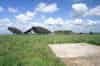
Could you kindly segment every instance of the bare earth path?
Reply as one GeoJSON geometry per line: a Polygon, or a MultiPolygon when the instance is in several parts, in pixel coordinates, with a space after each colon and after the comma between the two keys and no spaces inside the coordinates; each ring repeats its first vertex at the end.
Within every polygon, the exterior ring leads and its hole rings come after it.
{"type": "Polygon", "coordinates": [[[67,66],[100,66],[100,46],[91,45],[84,43],[76,43],[72,44],[68,43],[70,44],[49,44],[49,46],[53,52],[56,56],[56,57],[61,58],[61,59],[66,65],[67,66]]]}

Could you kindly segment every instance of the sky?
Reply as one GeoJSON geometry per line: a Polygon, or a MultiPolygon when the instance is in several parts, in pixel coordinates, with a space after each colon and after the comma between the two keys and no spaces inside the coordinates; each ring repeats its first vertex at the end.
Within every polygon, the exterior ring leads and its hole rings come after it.
{"type": "Polygon", "coordinates": [[[57,30],[72,30],[74,32],[86,32],[84,33],[91,32],[100,32],[100,4],[100,0],[0,0],[0,34],[7,34],[11,33],[6,29],[10,26],[15,27],[23,31],[23,32],[28,29],[32,27],[33,26],[39,26],[44,27],[52,31],[57,30]]]}

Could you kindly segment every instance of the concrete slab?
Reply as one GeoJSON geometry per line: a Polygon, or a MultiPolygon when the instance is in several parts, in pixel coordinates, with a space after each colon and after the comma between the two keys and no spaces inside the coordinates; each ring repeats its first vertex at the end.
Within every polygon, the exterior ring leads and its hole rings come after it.
{"type": "Polygon", "coordinates": [[[84,43],[73,43],[75,44],[71,43],[73,44],[70,43],[68,44],[49,44],[49,46],[51,49],[56,55],[56,56],[61,58],[68,57],[80,57],[87,56],[85,57],[91,56],[95,56],[93,55],[97,56],[100,56],[100,47],[99,46],[91,45],[84,43]]]}
{"type": "Polygon", "coordinates": [[[49,46],[55,55],[59,58],[61,58],[62,61],[66,64],[68,65],[66,66],[100,66],[100,46],[91,45],[86,43],[70,43],[66,44],[49,44],[49,46]]]}

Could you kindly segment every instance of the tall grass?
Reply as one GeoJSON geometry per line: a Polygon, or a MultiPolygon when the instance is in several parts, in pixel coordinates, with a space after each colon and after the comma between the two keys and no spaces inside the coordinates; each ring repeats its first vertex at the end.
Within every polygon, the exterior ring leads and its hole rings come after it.
{"type": "Polygon", "coordinates": [[[3,35],[5,36],[0,36],[0,66],[65,66],[59,59],[55,57],[55,56],[48,47],[48,44],[63,43],[76,43],[83,42],[90,43],[95,45],[99,45],[100,43],[100,35],[3,35]]]}

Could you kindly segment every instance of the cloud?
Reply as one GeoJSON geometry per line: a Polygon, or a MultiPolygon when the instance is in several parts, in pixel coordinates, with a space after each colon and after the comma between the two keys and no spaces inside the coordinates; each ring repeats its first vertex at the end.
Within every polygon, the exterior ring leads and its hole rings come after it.
{"type": "Polygon", "coordinates": [[[100,28],[100,27],[97,26],[100,26],[100,22],[99,24],[100,21],[96,21],[88,19],[86,20],[78,18],[77,19],[71,20],[67,20],[67,22],[65,28],[68,28],[74,32],[79,32],[77,33],[82,32],[84,33],[93,32],[91,31],[96,32],[100,32],[100,30],[97,29],[100,28]]]}
{"type": "Polygon", "coordinates": [[[57,18],[50,17],[46,19],[45,22],[46,24],[51,25],[59,25],[64,24],[64,20],[62,18],[58,17],[60,18],[57,18]]]}
{"type": "Polygon", "coordinates": [[[71,22],[72,25],[81,26],[87,27],[94,26],[97,24],[96,21],[95,21],[88,19],[84,19],[86,20],[78,18],[74,20],[71,22]]]}
{"type": "MultiPolygon", "coordinates": [[[[4,31],[2,33],[6,32],[8,33],[8,27],[10,26],[15,27],[23,31],[23,32],[32,27],[33,26],[41,26],[47,28],[47,26],[45,24],[37,22],[19,22],[17,21],[13,22],[8,18],[3,18],[1,19],[0,20],[0,31],[4,31]]],[[[30,14],[27,15],[32,16],[30,14]]],[[[1,34],[1,33],[0,33],[0,34],[1,34]]]]}
{"type": "Polygon", "coordinates": [[[78,19],[73,20],[72,24],[75,25],[83,25],[83,23],[84,23],[82,19],[76,18],[78,19]]]}
{"type": "Polygon", "coordinates": [[[77,15],[81,16],[85,14],[88,10],[88,8],[86,4],[84,3],[74,3],[76,4],[72,4],[72,7],[74,11],[76,14],[77,15]]]}
{"type": "Polygon", "coordinates": [[[1,18],[0,21],[0,26],[10,26],[12,24],[10,19],[8,18],[1,18]]]}
{"type": "Polygon", "coordinates": [[[88,21],[87,25],[90,26],[97,26],[95,25],[100,24],[96,21],[90,20],[88,18],[87,22],[88,21]]]}
{"type": "Polygon", "coordinates": [[[0,12],[3,12],[4,10],[4,9],[1,5],[0,7],[0,12]]]}
{"type": "Polygon", "coordinates": [[[89,32],[90,30],[94,30],[94,28],[96,28],[97,23],[98,25],[97,21],[95,21],[88,19],[85,20],[80,18],[75,19],[71,20],[73,19],[65,20],[61,18],[62,17],[56,18],[50,17],[46,19],[45,22],[47,25],[48,23],[48,27],[49,27],[51,31],[58,30],[72,30],[74,32],[89,32]]]}
{"type": "Polygon", "coordinates": [[[8,18],[2,18],[1,20],[0,18],[0,22],[10,22],[10,19],[8,18]]]}
{"type": "Polygon", "coordinates": [[[79,17],[83,17],[90,16],[91,17],[96,16],[100,16],[100,5],[99,5],[94,8],[89,9],[87,5],[84,3],[74,3],[76,4],[72,4],[72,9],[73,9],[75,13],[74,12],[74,17],[77,17],[75,18],[79,17]]]}
{"type": "Polygon", "coordinates": [[[63,30],[64,22],[63,18],[59,17],[56,18],[52,17],[48,17],[50,18],[46,18],[44,21],[44,23],[48,28],[50,30],[53,32],[55,30],[63,30]]]}
{"type": "Polygon", "coordinates": [[[18,9],[17,8],[13,8],[9,7],[8,10],[10,13],[17,13],[18,11],[18,9]]]}
{"type": "Polygon", "coordinates": [[[33,26],[41,26],[47,28],[52,31],[57,30],[71,30],[75,32],[89,32],[91,29],[91,31],[95,31],[95,33],[97,29],[99,32],[98,28],[100,24],[99,25],[99,20],[97,24],[97,21],[89,20],[90,19],[86,20],[80,19],[78,18],[74,20],[64,20],[60,17],[56,18],[50,17],[48,18],[46,18],[44,19],[45,23],[35,22],[13,22],[15,23],[11,22],[12,21],[8,18],[4,18],[0,19],[0,30],[4,31],[3,34],[6,30],[7,33],[7,28],[8,26],[12,26],[17,28],[23,31],[25,31],[33,26]]]}
{"type": "Polygon", "coordinates": [[[40,3],[40,5],[39,3],[36,9],[36,11],[47,13],[52,13],[60,9],[58,8],[56,3],[48,4],[44,3],[40,3]]]}
{"type": "Polygon", "coordinates": [[[94,8],[90,9],[88,13],[86,15],[96,16],[100,16],[100,5],[98,6],[97,6],[94,8]]]}
{"type": "Polygon", "coordinates": [[[11,20],[8,18],[0,18],[0,34],[10,34],[12,33],[8,31],[8,26],[12,26],[11,20]]]}
{"type": "Polygon", "coordinates": [[[33,18],[36,14],[36,12],[26,11],[28,12],[26,12],[22,14],[20,14],[16,16],[16,20],[20,22],[28,22],[32,21],[33,18]]]}

